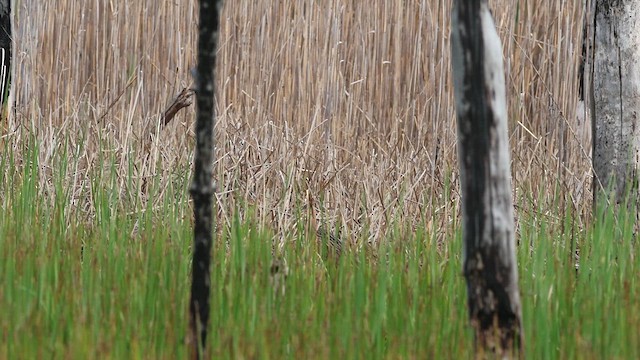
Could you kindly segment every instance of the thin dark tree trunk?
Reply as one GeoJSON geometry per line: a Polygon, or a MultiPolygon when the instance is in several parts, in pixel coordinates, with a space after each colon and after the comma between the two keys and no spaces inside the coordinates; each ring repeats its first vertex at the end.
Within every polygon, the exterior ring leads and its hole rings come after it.
{"type": "Polygon", "coordinates": [[[515,247],[513,208],[511,194],[510,163],[507,122],[506,96],[501,44],[486,0],[456,0],[452,12],[452,59],[458,128],[458,153],[462,194],[462,207],[464,254],[464,272],[467,282],[467,291],[470,320],[475,332],[477,356],[484,357],[485,353],[500,357],[511,357],[519,352],[522,342],[521,315],[515,247]]]}
{"type": "Polygon", "coordinates": [[[213,181],[214,143],[213,139],[214,123],[214,70],[219,32],[219,23],[222,0],[200,0],[200,14],[198,47],[197,70],[195,76],[195,87],[197,111],[195,135],[196,139],[196,145],[194,159],[194,172],[190,190],[194,208],[194,248],[192,268],[192,279],[190,304],[189,341],[193,358],[202,358],[205,349],[209,316],[210,272],[210,264],[214,222],[213,215],[213,196],[215,192],[215,185],[213,181]]]}
{"type": "Polygon", "coordinates": [[[2,92],[2,105],[5,105],[7,101],[10,87],[11,77],[12,43],[11,5],[11,0],[0,0],[0,89],[2,92]]]}

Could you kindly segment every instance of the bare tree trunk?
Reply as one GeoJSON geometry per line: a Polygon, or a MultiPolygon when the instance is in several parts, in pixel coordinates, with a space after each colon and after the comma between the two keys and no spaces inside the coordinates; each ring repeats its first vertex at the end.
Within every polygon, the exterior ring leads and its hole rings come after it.
{"type": "Polygon", "coordinates": [[[195,224],[194,229],[194,251],[192,267],[192,282],[191,289],[189,333],[188,340],[193,358],[202,358],[206,345],[206,341],[209,313],[210,275],[210,265],[213,230],[213,213],[212,209],[215,186],[213,179],[214,145],[213,139],[214,121],[214,70],[219,32],[219,19],[222,6],[222,0],[200,0],[200,10],[197,69],[195,76],[195,86],[197,110],[196,127],[195,131],[196,141],[194,160],[194,172],[190,192],[193,200],[195,224]]]}
{"type": "Polygon", "coordinates": [[[579,124],[584,124],[579,133],[580,139],[583,144],[589,144],[589,148],[585,150],[593,154],[593,137],[594,131],[592,117],[594,111],[593,88],[593,71],[594,35],[595,25],[594,21],[595,5],[596,0],[585,0],[583,31],[582,56],[579,73],[579,102],[576,111],[579,124]]]}
{"type": "Polygon", "coordinates": [[[514,223],[511,187],[505,87],[501,45],[486,0],[455,0],[452,12],[452,63],[458,123],[458,156],[460,165],[464,250],[464,272],[467,282],[468,303],[471,323],[475,331],[477,354],[482,357],[485,352],[502,357],[514,356],[522,345],[521,314],[515,246],[514,223]]]}
{"type": "Polygon", "coordinates": [[[596,0],[595,15],[594,55],[592,73],[594,110],[592,114],[594,147],[593,151],[594,183],[594,201],[602,200],[603,195],[608,197],[611,191],[616,205],[629,201],[628,205],[636,206],[638,194],[638,166],[640,154],[640,64],[640,28],[637,24],[637,20],[640,15],[640,0],[596,0]]]}
{"type": "Polygon", "coordinates": [[[9,93],[11,77],[12,43],[11,5],[10,0],[0,0],[0,91],[2,91],[2,106],[6,105],[9,93]]]}

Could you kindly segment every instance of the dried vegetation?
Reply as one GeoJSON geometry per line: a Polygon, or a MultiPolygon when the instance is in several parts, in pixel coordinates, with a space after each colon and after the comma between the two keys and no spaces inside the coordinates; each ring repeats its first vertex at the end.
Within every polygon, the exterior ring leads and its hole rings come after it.
{"type": "MultiPolygon", "coordinates": [[[[219,51],[216,131],[219,221],[229,224],[232,211],[253,208],[260,222],[283,239],[304,230],[308,215],[340,229],[349,247],[400,237],[422,225],[442,239],[452,232],[458,216],[455,119],[450,69],[449,32],[450,0],[384,1],[375,2],[298,0],[266,2],[226,1],[219,51]]],[[[190,69],[195,65],[197,1],[82,1],[76,0],[36,1],[18,0],[15,5],[15,106],[12,117],[3,125],[2,142],[19,161],[25,161],[27,139],[39,139],[39,189],[45,198],[54,193],[51,177],[58,170],[53,155],[66,150],[74,159],[63,175],[69,191],[69,208],[91,221],[94,214],[91,186],[100,186],[94,179],[114,176],[126,211],[142,211],[148,202],[160,204],[167,189],[186,176],[192,158],[194,108],[185,108],[165,127],[161,118],[174,97],[192,83],[190,69]],[[156,179],[157,192],[149,197],[148,179],[156,179]],[[103,159],[114,159],[116,166],[107,166],[103,159]]],[[[588,222],[591,209],[589,126],[576,114],[583,17],[582,0],[550,1],[539,7],[536,2],[498,0],[490,1],[504,46],[516,213],[533,213],[550,228],[563,230],[562,211],[572,210],[577,230],[588,222]]]]}

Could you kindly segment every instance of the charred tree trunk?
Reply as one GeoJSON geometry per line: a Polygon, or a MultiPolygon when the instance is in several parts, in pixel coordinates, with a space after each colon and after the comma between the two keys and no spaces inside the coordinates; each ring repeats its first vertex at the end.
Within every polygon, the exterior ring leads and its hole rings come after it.
{"type": "Polygon", "coordinates": [[[213,231],[213,196],[215,192],[215,186],[213,180],[214,144],[213,140],[214,120],[214,70],[219,32],[219,22],[222,0],[200,0],[200,10],[197,67],[195,78],[195,87],[197,110],[195,135],[196,139],[196,145],[194,159],[194,172],[190,190],[194,208],[194,248],[192,268],[192,283],[191,288],[189,332],[188,340],[194,358],[201,358],[206,347],[206,341],[209,313],[210,275],[210,266],[213,231]]]}
{"type": "Polygon", "coordinates": [[[595,0],[596,4],[594,18],[595,27],[593,60],[591,69],[592,74],[593,108],[592,114],[593,132],[594,201],[608,200],[610,195],[616,204],[626,203],[630,206],[636,206],[638,201],[638,171],[640,156],[640,62],[640,27],[637,22],[640,12],[640,0],[595,0]]]}
{"type": "Polygon", "coordinates": [[[12,43],[11,5],[11,0],[0,0],[0,89],[2,92],[2,103],[3,107],[7,104],[10,86],[11,78],[12,43]]]}
{"type": "Polygon", "coordinates": [[[515,246],[514,221],[511,193],[510,164],[505,86],[501,43],[495,28],[486,0],[456,0],[453,5],[451,30],[452,46],[452,63],[458,127],[458,153],[462,194],[462,207],[464,254],[464,274],[466,279],[470,320],[475,332],[477,354],[482,357],[485,352],[490,352],[492,356],[509,357],[518,353],[522,343],[521,314],[515,246]]]}

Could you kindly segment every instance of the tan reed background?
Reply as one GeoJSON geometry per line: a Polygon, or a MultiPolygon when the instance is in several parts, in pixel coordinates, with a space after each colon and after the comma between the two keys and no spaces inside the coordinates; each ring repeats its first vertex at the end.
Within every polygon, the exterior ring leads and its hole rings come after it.
{"type": "MultiPolygon", "coordinates": [[[[454,109],[449,56],[449,0],[381,1],[296,0],[264,2],[242,0],[225,2],[217,65],[218,99],[217,137],[219,221],[229,224],[232,211],[253,207],[260,222],[283,239],[304,230],[308,215],[342,229],[345,239],[355,246],[398,238],[422,224],[441,240],[450,235],[459,213],[454,109]],[[310,197],[318,204],[311,215],[308,204],[310,197]]],[[[70,207],[91,221],[97,178],[114,177],[123,210],[143,211],[148,203],[159,207],[170,188],[183,185],[192,157],[194,108],[184,110],[164,129],[158,124],[163,110],[181,89],[192,84],[190,70],[195,64],[197,32],[197,1],[15,0],[15,110],[1,136],[18,159],[25,158],[25,140],[34,134],[40,142],[40,192],[52,199],[54,174],[63,176],[68,186],[70,207]],[[63,175],[55,164],[54,154],[66,148],[75,159],[63,175]],[[158,176],[158,193],[149,199],[147,181],[158,176]],[[115,160],[115,168],[100,159],[115,160]]],[[[552,0],[539,7],[536,2],[490,0],[504,48],[516,214],[529,213],[555,230],[567,231],[561,218],[566,209],[574,211],[578,230],[588,223],[591,209],[590,128],[576,112],[583,17],[582,0],[552,0]]]]}

